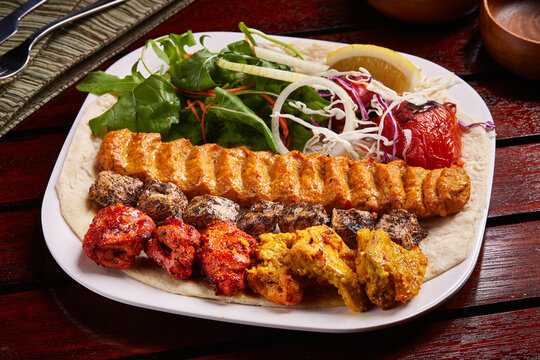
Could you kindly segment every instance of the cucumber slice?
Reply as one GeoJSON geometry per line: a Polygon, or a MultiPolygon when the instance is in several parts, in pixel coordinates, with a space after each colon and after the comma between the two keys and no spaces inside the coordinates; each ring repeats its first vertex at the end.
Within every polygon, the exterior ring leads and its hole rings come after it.
{"type": "Polygon", "coordinates": [[[276,69],[251,65],[232,62],[219,58],[216,63],[221,67],[233,71],[241,72],[253,75],[289,82],[294,82],[298,81],[307,77],[308,75],[276,69]]]}
{"type": "Polygon", "coordinates": [[[310,74],[315,74],[323,72],[328,70],[330,66],[323,64],[308,61],[272,50],[256,46],[255,45],[254,50],[257,57],[266,60],[275,62],[281,64],[287,65],[295,68],[305,73],[310,74]]]}

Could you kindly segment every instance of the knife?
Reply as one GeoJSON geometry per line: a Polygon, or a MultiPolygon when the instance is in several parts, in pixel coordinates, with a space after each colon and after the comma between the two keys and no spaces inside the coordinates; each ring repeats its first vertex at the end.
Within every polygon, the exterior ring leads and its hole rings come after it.
{"type": "Polygon", "coordinates": [[[29,12],[40,5],[47,0],[29,0],[4,18],[5,19],[0,20],[0,44],[17,32],[19,20],[29,12]]]}

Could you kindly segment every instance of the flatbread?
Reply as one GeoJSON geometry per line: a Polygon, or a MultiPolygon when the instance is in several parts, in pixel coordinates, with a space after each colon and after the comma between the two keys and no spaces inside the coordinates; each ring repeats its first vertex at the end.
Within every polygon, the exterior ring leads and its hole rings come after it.
{"type": "MultiPolygon", "coordinates": [[[[471,180],[471,195],[469,200],[462,210],[455,214],[444,217],[437,217],[421,221],[421,225],[428,231],[428,236],[420,242],[419,247],[428,259],[429,263],[424,280],[427,281],[459,264],[467,258],[472,246],[477,226],[488,203],[486,184],[489,180],[490,146],[489,136],[483,128],[478,126],[465,131],[463,135],[463,146],[462,159],[465,163],[464,167],[471,180]]],[[[458,118],[466,123],[479,122],[458,110],[458,118]]],[[[446,97],[435,99],[440,102],[453,101],[446,97]]]]}
{"type": "MultiPolygon", "coordinates": [[[[116,102],[116,97],[106,93],[88,106],[78,125],[56,185],[56,189],[60,204],[60,208],[62,215],[77,237],[82,241],[94,217],[101,208],[88,198],[88,190],[95,180],[100,170],[96,157],[102,139],[93,136],[87,121],[103,113],[116,102]]],[[[216,299],[230,302],[271,306],[277,305],[262,297],[252,295],[245,293],[239,293],[232,297],[217,296],[207,282],[203,280],[177,280],[172,277],[163,269],[143,254],[136,262],[132,268],[122,271],[129,276],[143,283],[168,292],[189,296],[216,299]]],[[[339,306],[343,304],[337,295],[328,301],[328,305],[339,306]]]]}
{"type": "MultiPolygon", "coordinates": [[[[460,213],[444,217],[423,220],[422,224],[428,231],[428,235],[420,244],[420,248],[428,259],[429,263],[424,281],[429,280],[457,265],[467,258],[472,246],[476,229],[487,203],[486,183],[489,179],[490,147],[490,137],[482,127],[475,127],[463,133],[463,151],[462,158],[465,163],[464,168],[471,179],[471,198],[460,213]]],[[[99,208],[88,199],[88,190],[97,176],[99,169],[96,157],[101,141],[92,135],[88,121],[104,112],[114,104],[116,100],[114,96],[107,94],[100,97],[88,106],[78,125],[56,186],[62,215],[70,227],[81,241],[99,208]]],[[[203,280],[176,280],[147,257],[141,256],[133,268],[123,271],[130,277],[164,291],[183,295],[214,299],[230,302],[268,306],[280,306],[260,296],[242,292],[232,297],[216,296],[209,284],[203,280]]],[[[304,306],[342,306],[343,302],[336,292],[331,294],[326,293],[321,297],[308,299],[304,306]]],[[[320,59],[337,45],[331,44],[326,48],[316,43],[310,43],[315,45],[303,45],[302,52],[314,54],[311,59],[320,59]]],[[[479,121],[463,113],[458,106],[458,118],[466,123],[479,121]]],[[[439,92],[433,99],[441,102],[452,101],[445,92],[439,92]]]]}

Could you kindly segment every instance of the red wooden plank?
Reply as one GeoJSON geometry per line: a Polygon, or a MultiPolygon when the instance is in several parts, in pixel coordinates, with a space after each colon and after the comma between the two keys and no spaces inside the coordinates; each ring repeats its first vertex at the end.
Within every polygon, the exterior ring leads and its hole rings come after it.
{"type": "Polygon", "coordinates": [[[0,357],[7,359],[33,357],[58,359],[91,357],[97,359],[143,354],[174,350],[178,357],[187,356],[194,357],[198,354],[244,358],[274,358],[285,355],[299,357],[332,358],[348,354],[360,354],[364,357],[389,358],[406,358],[419,357],[427,359],[474,358],[534,358],[540,349],[538,339],[539,307],[500,313],[444,320],[438,318],[443,312],[434,313],[400,326],[364,334],[315,334],[237,325],[178,316],[123,305],[101,297],[79,287],[68,287],[47,291],[39,291],[0,296],[0,306],[3,310],[3,326],[10,331],[0,332],[0,357]]]}
{"type": "Polygon", "coordinates": [[[42,197],[44,192],[53,168],[66,136],[65,134],[48,134],[50,135],[36,136],[28,138],[15,139],[8,141],[0,141],[0,172],[2,175],[0,178],[0,203],[6,203],[31,199],[38,199],[42,197]]]}
{"type": "Polygon", "coordinates": [[[538,241],[540,230],[540,221],[531,222],[486,228],[483,246],[475,269],[465,286],[442,307],[446,309],[457,309],[480,305],[493,304],[506,301],[536,298],[540,298],[540,248],[538,241]]]}
{"type": "Polygon", "coordinates": [[[217,359],[225,357],[239,359],[313,358],[320,359],[357,357],[374,359],[537,359],[540,355],[540,345],[538,334],[540,314],[539,308],[523,310],[437,322],[426,322],[421,319],[408,324],[385,330],[363,334],[319,335],[300,341],[292,340],[286,344],[269,344],[263,348],[243,350],[216,355],[198,357],[197,359],[217,359]]]}
{"type": "Polygon", "coordinates": [[[18,211],[6,213],[0,216],[0,286],[9,285],[29,284],[49,280],[67,279],[67,276],[52,257],[44,241],[40,218],[41,214],[40,209],[34,209],[26,211],[18,211]]]}
{"type": "Polygon", "coordinates": [[[537,211],[540,207],[540,178],[538,175],[538,169],[540,169],[540,143],[526,145],[509,147],[497,149],[495,159],[495,168],[489,216],[496,216],[514,214],[529,211],[537,211]]]}
{"type": "Polygon", "coordinates": [[[326,1],[322,0],[280,0],[268,2],[261,1],[257,2],[238,0],[221,1],[217,0],[199,0],[184,9],[154,30],[149,35],[154,37],[173,32],[181,32],[191,29],[196,32],[205,31],[238,31],[238,23],[243,21],[250,27],[256,28],[268,33],[312,32],[331,31],[347,28],[366,28],[386,26],[395,22],[386,18],[377,12],[364,2],[353,2],[345,0],[326,1]]]}
{"type": "Polygon", "coordinates": [[[487,104],[496,125],[497,139],[502,139],[535,134],[540,134],[540,98],[538,90],[538,82],[517,77],[507,72],[502,72],[490,77],[470,82],[470,84],[479,94],[487,104]]]}
{"type": "Polygon", "coordinates": [[[79,285],[49,290],[29,292],[0,296],[0,304],[3,328],[10,331],[0,331],[0,358],[5,359],[37,358],[44,359],[88,358],[101,359],[153,352],[177,348],[203,346],[207,344],[230,341],[239,338],[245,339],[276,334],[275,330],[215,322],[142,309],[118,303],[95,294],[79,285]],[[31,347],[27,340],[31,339],[31,347]]]}
{"type": "Polygon", "coordinates": [[[498,70],[499,66],[495,63],[483,48],[481,39],[478,32],[477,21],[459,21],[433,28],[428,27],[405,25],[400,26],[398,30],[394,28],[379,28],[315,36],[316,38],[347,43],[367,43],[387,47],[399,51],[419,56],[438,64],[459,75],[498,70]]]}

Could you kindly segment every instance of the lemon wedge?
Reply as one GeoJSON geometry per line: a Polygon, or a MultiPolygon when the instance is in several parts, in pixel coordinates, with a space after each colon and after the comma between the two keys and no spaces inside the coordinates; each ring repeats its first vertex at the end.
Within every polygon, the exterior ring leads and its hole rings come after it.
{"type": "Polygon", "coordinates": [[[412,92],[421,81],[421,76],[419,70],[408,60],[403,56],[396,52],[387,48],[374,45],[362,44],[352,44],[340,48],[329,54],[326,59],[327,65],[331,68],[340,71],[356,71],[361,67],[367,69],[373,77],[388,87],[394,90],[399,94],[406,92],[412,92]]]}

